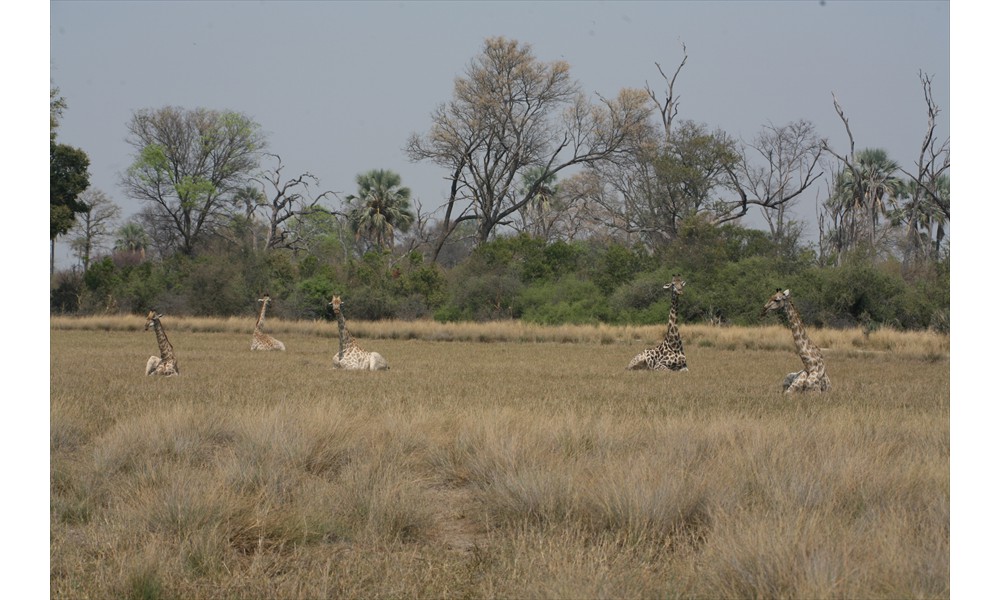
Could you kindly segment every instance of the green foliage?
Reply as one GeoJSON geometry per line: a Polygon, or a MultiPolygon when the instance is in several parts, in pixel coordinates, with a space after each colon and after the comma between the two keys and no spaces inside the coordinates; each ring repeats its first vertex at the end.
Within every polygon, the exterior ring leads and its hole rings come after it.
{"type": "Polygon", "coordinates": [[[618,244],[611,244],[597,257],[595,269],[591,273],[592,278],[603,294],[609,294],[618,287],[634,278],[637,273],[652,268],[653,262],[647,253],[640,246],[630,249],[618,244]]]}
{"type": "Polygon", "coordinates": [[[609,316],[608,303],[596,284],[590,281],[580,279],[574,275],[567,275],[555,281],[537,283],[524,289],[517,299],[515,312],[525,321],[539,324],[552,325],[567,323],[576,324],[594,324],[607,320],[609,316]]]}
{"type": "Polygon", "coordinates": [[[946,261],[914,269],[891,261],[876,262],[860,251],[848,256],[841,267],[819,266],[809,260],[810,250],[788,252],[765,233],[734,226],[714,227],[697,219],[687,222],[678,241],[655,257],[641,249],[593,242],[551,243],[524,235],[501,238],[481,245],[464,261],[449,270],[427,262],[419,251],[402,256],[378,250],[345,260],[332,256],[286,250],[256,251],[244,244],[219,244],[193,258],[179,253],[162,262],[147,260],[130,250],[94,262],[82,278],[63,274],[55,279],[51,300],[53,312],[141,311],[153,306],[179,314],[210,315],[247,315],[256,311],[254,300],[266,292],[275,300],[270,314],[293,319],[328,318],[328,302],[333,292],[343,296],[348,317],[361,320],[434,318],[439,321],[520,319],[537,324],[663,324],[669,319],[670,295],[663,287],[678,272],[686,282],[677,317],[683,323],[717,321],[737,325],[759,325],[761,307],[775,288],[791,289],[795,304],[807,325],[829,327],[859,326],[948,330],[950,272],[946,261]]]}
{"type": "Polygon", "coordinates": [[[56,144],[53,140],[50,144],[50,240],[54,240],[56,236],[65,234],[74,224],[76,214],[87,211],[87,205],[78,199],[89,185],[89,158],[82,150],[63,144],[56,144]]]}

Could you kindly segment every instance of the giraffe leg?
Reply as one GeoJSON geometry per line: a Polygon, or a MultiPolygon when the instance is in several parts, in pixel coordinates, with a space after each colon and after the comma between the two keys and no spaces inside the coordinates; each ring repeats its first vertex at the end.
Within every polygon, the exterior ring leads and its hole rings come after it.
{"type": "Polygon", "coordinates": [[[798,371],[787,374],[783,382],[783,391],[787,391],[792,384],[804,371],[798,371]]]}
{"type": "Polygon", "coordinates": [[[146,369],[146,375],[148,376],[154,374],[161,362],[161,358],[154,356],[150,356],[147,362],[146,369]]]}
{"type": "Polygon", "coordinates": [[[646,352],[643,352],[633,358],[627,367],[627,370],[646,370],[650,368],[647,359],[646,352]]]}
{"type": "Polygon", "coordinates": [[[380,354],[376,352],[372,352],[370,356],[369,369],[373,371],[378,370],[388,370],[389,366],[386,360],[380,354]]]}
{"type": "Polygon", "coordinates": [[[804,391],[808,390],[808,373],[805,371],[800,371],[786,389],[784,393],[791,393],[804,391]]]}

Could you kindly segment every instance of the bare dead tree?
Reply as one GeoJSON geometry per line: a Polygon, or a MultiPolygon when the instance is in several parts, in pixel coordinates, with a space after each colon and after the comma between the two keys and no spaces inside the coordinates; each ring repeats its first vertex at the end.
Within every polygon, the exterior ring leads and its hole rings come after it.
{"type": "Polygon", "coordinates": [[[927,127],[915,165],[917,170],[913,173],[901,169],[912,181],[908,202],[904,211],[907,222],[907,253],[911,254],[924,247],[921,229],[926,229],[929,237],[934,227],[933,250],[924,254],[932,254],[935,259],[939,256],[945,235],[945,228],[950,220],[950,188],[948,174],[950,167],[950,137],[939,144],[936,136],[937,118],[941,110],[934,100],[932,92],[932,77],[920,70],[919,74],[927,110],[927,127]]]}
{"type": "Polygon", "coordinates": [[[946,219],[950,219],[950,197],[945,196],[937,184],[941,178],[950,168],[950,137],[945,139],[942,144],[937,145],[936,128],[936,120],[941,110],[934,100],[932,93],[932,77],[920,70],[919,74],[927,107],[928,125],[916,164],[917,168],[916,175],[902,170],[916,182],[918,186],[943,213],[946,219]]]}
{"type": "Polygon", "coordinates": [[[73,230],[76,234],[70,241],[71,248],[81,261],[85,272],[89,268],[91,260],[103,246],[113,233],[113,225],[120,215],[121,209],[101,190],[94,188],[89,188],[80,195],[80,200],[88,206],[87,210],[76,214],[76,224],[73,230]]]}
{"type": "Polygon", "coordinates": [[[664,140],[666,144],[670,143],[672,123],[678,112],[679,100],[679,96],[674,95],[674,86],[681,69],[685,66],[688,56],[685,45],[682,41],[681,45],[683,57],[674,72],[672,76],[668,78],[659,62],[653,63],[655,64],[661,76],[667,83],[667,87],[665,93],[665,97],[662,103],[658,99],[655,92],[647,82],[645,88],[648,95],[657,107],[661,117],[664,133],[664,140]]]}
{"type": "Polygon", "coordinates": [[[768,223],[772,238],[777,241],[785,235],[786,211],[793,205],[795,200],[824,174],[819,165],[823,149],[823,141],[816,136],[814,126],[808,121],[801,120],[778,127],[766,125],[751,143],[743,145],[737,161],[730,170],[733,186],[740,198],[740,208],[731,214],[735,218],[745,215],[751,205],[758,206],[768,223]]]}
{"type": "MultiPolygon", "coordinates": [[[[273,168],[267,169],[252,179],[264,188],[266,212],[265,217],[268,230],[268,238],[265,246],[267,250],[284,247],[294,249],[296,236],[294,232],[282,227],[283,223],[296,216],[305,215],[318,211],[332,212],[320,205],[321,200],[335,195],[334,191],[327,190],[313,197],[310,185],[319,186],[319,179],[307,171],[287,181],[282,181],[282,171],[284,167],[281,157],[277,154],[265,153],[264,155],[275,160],[276,164],[273,168]]],[[[252,209],[247,210],[252,213],[252,209]]]]}

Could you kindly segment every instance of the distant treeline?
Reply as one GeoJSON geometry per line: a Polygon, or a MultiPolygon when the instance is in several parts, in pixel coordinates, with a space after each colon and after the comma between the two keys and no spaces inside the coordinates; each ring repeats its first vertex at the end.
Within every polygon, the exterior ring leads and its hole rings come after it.
{"type": "Polygon", "coordinates": [[[549,243],[526,235],[500,238],[481,244],[449,268],[428,262],[420,251],[401,255],[376,251],[345,259],[286,251],[238,249],[227,246],[191,257],[180,254],[159,262],[120,252],[92,262],[86,272],[66,271],[55,275],[51,297],[53,314],[139,313],[152,307],[175,315],[228,316],[255,314],[258,297],[266,292],[274,299],[268,314],[287,319],[329,319],[328,303],[333,292],[341,294],[351,320],[432,319],[445,322],[517,319],[540,324],[653,324],[667,322],[670,296],[662,287],[677,272],[688,282],[680,303],[680,321],[743,325],[761,324],[760,308],[776,288],[788,289],[809,326],[949,330],[949,259],[909,266],[895,259],[875,259],[859,250],[835,266],[819,264],[812,249],[775,245],[765,232],[732,225],[712,227],[693,224],[667,249],[651,254],[642,248],[593,240],[549,243]]]}

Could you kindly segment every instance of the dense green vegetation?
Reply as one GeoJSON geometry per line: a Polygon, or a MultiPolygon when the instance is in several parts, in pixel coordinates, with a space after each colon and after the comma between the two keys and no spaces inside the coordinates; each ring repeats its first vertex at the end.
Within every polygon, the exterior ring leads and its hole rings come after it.
{"type": "Polygon", "coordinates": [[[912,269],[892,259],[876,262],[859,251],[837,267],[820,265],[809,248],[785,249],[771,242],[765,232],[730,225],[718,227],[687,225],[678,240],[665,250],[650,254],[644,248],[592,241],[546,242],[526,235],[503,237],[481,245],[450,269],[428,262],[419,250],[400,257],[377,249],[358,256],[338,256],[336,234],[311,254],[225,246],[193,258],[181,255],[159,262],[137,259],[132,253],[117,253],[94,262],[86,274],[62,273],[53,292],[53,313],[140,312],[153,306],[173,314],[229,316],[254,313],[257,297],[267,291],[274,299],[272,314],[284,318],[323,319],[332,292],[343,294],[353,320],[434,318],[440,321],[516,319],[545,324],[575,323],[648,324],[666,322],[670,299],[661,286],[678,272],[688,281],[679,317],[686,322],[712,321],[740,325],[760,323],[760,307],[775,287],[790,288],[806,321],[813,326],[858,326],[948,330],[949,268],[947,260],[912,269]]]}

